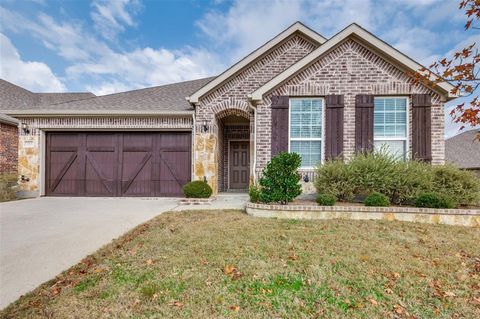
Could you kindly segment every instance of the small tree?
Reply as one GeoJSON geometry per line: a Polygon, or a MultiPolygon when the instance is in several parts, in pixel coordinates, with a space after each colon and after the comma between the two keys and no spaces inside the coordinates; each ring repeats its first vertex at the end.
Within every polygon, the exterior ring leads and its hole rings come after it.
{"type": "Polygon", "coordinates": [[[282,204],[286,204],[294,199],[301,194],[301,185],[299,184],[300,176],[297,171],[299,169],[301,162],[301,158],[299,154],[295,153],[280,153],[272,158],[262,172],[262,177],[259,182],[261,187],[260,200],[265,203],[274,202],[278,202],[282,204]]]}

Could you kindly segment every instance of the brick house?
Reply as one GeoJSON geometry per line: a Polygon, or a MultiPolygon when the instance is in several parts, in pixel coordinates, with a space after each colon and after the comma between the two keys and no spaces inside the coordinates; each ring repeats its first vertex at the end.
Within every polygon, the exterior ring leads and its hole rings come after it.
{"type": "Polygon", "coordinates": [[[0,162],[0,173],[17,173],[18,155],[18,129],[19,121],[16,119],[5,114],[0,113],[0,155],[1,153],[0,162]]]}
{"type": "Polygon", "coordinates": [[[341,157],[347,160],[355,153],[387,145],[389,149],[400,157],[421,159],[438,165],[445,162],[444,129],[444,102],[452,98],[450,84],[442,83],[432,88],[414,83],[405,72],[420,70],[420,65],[354,23],[328,39],[297,22],[221,74],[215,77],[101,96],[80,93],[66,100],[44,103],[3,106],[3,98],[0,111],[20,120],[23,128],[19,132],[19,173],[30,179],[20,186],[31,195],[72,196],[181,196],[181,186],[191,180],[206,180],[216,192],[244,190],[256,180],[271,156],[283,151],[294,151],[302,156],[301,173],[310,180],[304,184],[306,191],[312,191],[311,181],[314,177],[314,167],[327,159],[341,157]]]}

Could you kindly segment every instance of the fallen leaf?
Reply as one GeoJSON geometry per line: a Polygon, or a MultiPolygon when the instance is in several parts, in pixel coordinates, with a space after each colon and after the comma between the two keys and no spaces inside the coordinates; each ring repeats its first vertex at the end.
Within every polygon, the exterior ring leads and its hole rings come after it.
{"type": "Polygon", "coordinates": [[[456,295],[456,294],[450,291],[446,291],[445,293],[444,291],[444,295],[447,297],[455,297],[456,295]]]}
{"type": "Polygon", "coordinates": [[[158,299],[158,295],[156,292],[154,295],[153,293],[152,300],[154,300],[158,299]]]}
{"type": "Polygon", "coordinates": [[[226,265],[223,270],[224,274],[229,275],[233,273],[236,270],[235,266],[231,265],[226,265]]]}
{"type": "Polygon", "coordinates": [[[178,308],[182,308],[183,307],[183,303],[182,303],[179,301],[174,301],[169,305],[174,306],[178,308]]]}
{"type": "Polygon", "coordinates": [[[362,255],[358,258],[363,262],[365,262],[369,260],[369,256],[367,255],[362,255]]]}
{"type": "Polygon", "coordinates": [[[394,293],[393,292],[392,289],[388,288],[385,288],[385,293],[390,294],[394,293]]]}
{"type": "Polygon", "coordinates": [[[293,261],[298,260],[299,257],[293,252],[294,253],[291,253],[288,257],[288,259],[293,261]]]}
{"type": "Polygon", "coordinates": [[[396,313],[400,315],[404,313],[404,308],[401,306],[397,304],[398,305],[394,305],[394,308],[393,306],[395,313],[396,313]]]}
{"type": "Polygon", "coordinates": [[[240,310],[240,306],[236,305],[232,305],[234,306],[230,306],[230,310],[237,312],[240,310]]]}
{"type": "Polygon", "coordinates": [[[370,303],[373,305],[378,305],[378,303],[375,299],[371,298],[370,300],[369,298],[370,303]]]}
{"type": "Polygon", "coordinates": [[[148,259],[146,262],[147,265],[151,265],[155,262],[151,259],[148,259]]]}

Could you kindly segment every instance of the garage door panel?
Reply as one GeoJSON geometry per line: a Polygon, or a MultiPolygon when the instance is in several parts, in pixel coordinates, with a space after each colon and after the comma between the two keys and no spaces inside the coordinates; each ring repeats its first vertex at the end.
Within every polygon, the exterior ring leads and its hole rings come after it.
{"type": "Polygon", "coordinates": [[[182,186],[190,181],[191,167],[191,134],[187,132],[94,132],[64,132],[60,133],[47,133],[47,195],[72,196],[177,196],[182,195],[182,186]]]}

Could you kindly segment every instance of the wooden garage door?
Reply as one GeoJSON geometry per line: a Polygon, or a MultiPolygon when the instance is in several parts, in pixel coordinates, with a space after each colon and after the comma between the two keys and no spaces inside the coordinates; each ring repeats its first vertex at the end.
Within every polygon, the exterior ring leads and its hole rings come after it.
{"type": "Polygon", "coordinates": [[[55,196],[182,196],[182,185],[190,181],[191,167],[191,134],[187,132],[128,132],[123,133],[111,132],[100,133],[96,132],[49,132],[47,136],[46,159],[46,195],[55,196]]]}

